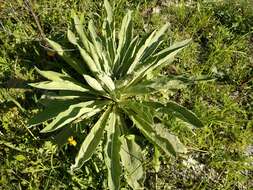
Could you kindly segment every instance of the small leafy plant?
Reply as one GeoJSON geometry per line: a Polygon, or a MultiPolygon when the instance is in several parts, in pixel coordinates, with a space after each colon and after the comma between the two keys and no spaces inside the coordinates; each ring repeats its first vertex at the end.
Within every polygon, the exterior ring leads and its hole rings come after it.
{"type": "Polygon", "coordinates": [[[142,189],[145,174],[143,166],[141,148],[136,141],[136,136],[142,135],[156,147],[156,151],[160,151],[174,156],[178,153],[185,153],[186,149],[176,136],[170,133],[159,119],[161,114],[177,118],[197,127],[201,127],[202,123],[192,112],[172,101],[164,103],[143,99],[142,95],[154,94],[161,90],[176,89],[188,80],[174,76],[155,76],[150,73],[172,62],[175,55],[185,47],[191,40],[187,40],[176,43],[165,49],[158,51],[163,41],[162,38],[168,27],[168,24],[141,39],[139,36],[133,37],[131,14],[130,10],[124,17],[120,30],[116,32],[112,8],[109,3],[105,0],[104,4],[107,15],[100,33],[95,29],[93,21],[89,22],[87,35],[84,31],[82,18],[74,14],[73,18],[76,34],[68,29],[68,39],[79,51],[82,58],[81,61],[71,55],[58,43],[47,39],[48,44],[65,60],[78,76],[63,71],[62,73],[37,70],[47,81],[29,84],[36,88],[56,91],[57,95],[47,96],[49,103],[43,111],[30,120],[30,126],[38,125],[46,121],[51,121],[41,132],[46,133],[58,130],[68,131],[70,123],[82,121],[94,117],[98,119],[85,138],[75,159],[75,163],[71,167],[72,171],[82,167],[85,162],[90,159],[101,141],[104,149],[104,158],[108,171],[108,183],[109,189],[120,189],[120,178],[123,168],[125,178],[128,184],[134,189],[142,189]],[[133,131],[133,126],[139,130],[133,131]]]}

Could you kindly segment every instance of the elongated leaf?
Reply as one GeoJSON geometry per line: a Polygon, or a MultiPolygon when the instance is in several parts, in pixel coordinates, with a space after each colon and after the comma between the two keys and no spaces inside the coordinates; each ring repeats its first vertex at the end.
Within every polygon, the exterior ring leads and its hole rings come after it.
{"type": "Polygon", "coordinates": [[[97,91],[104,92],[104,90],[100,83],[94,78],[88,75],[83,75],[84,78],[90,87],[97,91]]]}
{"type": "Polygon", "coordinates": [[[132,59],[133,59],[137,46],[138,42],[138,37],[135,37],[130,43],[123,55],[121,55],[122,59],[122,60],[118,61],[120,62],[118,67],[115,66],[114,73],[116,77],[120,78],[120,77],[125,75],[132,62],[133,61],[128,61],[132,59]]]}
{"type": "Polygon", "coordinates": [[[36,67],[35,66],[36,71],[41,75],[46,78],[53,81],[62,81],[64,77],[66,77],[66,75],[64,75],[64,74],[52,71],[44,71],[40,70],[36,67]]]}
{"type": "Polygon", "coordinates": [[[161,111],[165,111],[166,112],[171,113],[170,109],[171,110],[175,113],[177,113],[176,116],[177,116],[181,119],[191,124],[196,127],[203,127],[203,123],[200,120],[193,112],[178,104],[174,102],[170,102],[168,103],[167,103],[165,108],[161,109],[161,111]]]}
{"type": "Polygon", "coordinates": [[[122,94],[126,94],[128,96],[137,95],[150,94],[155,93],[161,90],[170,90],[181,89],[186,87],[186,85],[182,80],[175,78],[166,76],[162,76],[151,80],[144,80],[123,90],[122,94]]]}
{"type": "Polygon", "coordinates": [[[125,175],[127,182],[131,187],[133,189],[143,189],[143,185],[145,177],[145,174],[143,166],[143,157],[142,155],[140,146],[135,142],[135,136],[133,135],[129,135],[127,136],[123,136],[120,138],[121,144],[120,154],[121,158],[122,164],[125,170],[125,175]]]}
{"type": "Polygon", "coordinates": [[[118,44],[116,56],[114,62],[113,69],[115,73],[118,68],[119,68],[122,63],[122,61],[126,52],[126,51],[130,44],[132,39],[132,30],[131,15],[131,11],[128,11],[128,12],[125,16],[122,22],[121,28],[118,36],[119,42],[118,44]]]}
{"type": "Polygon", "coordinates": [[[156,111],[171,115],[183,120],[184,121],[190,124],[195,127],[203,127],[203,123],[200,120],[193,112],[182,106],[172,101],[165,104],[166,105],[156,102],[143,102],[143,103],[156,109],[156,111]]]}
{"type": "Polygon", "coordinates": [[[98,68],[96,64],[89,54],[88,53],[88,52],[78,45],[78,48],[83,59],[87,65],[91,72],[92,71],[94,73],[98,73],[100,72],[100,68],[98,68]]]}
{"type": "Polygon", "coordinates": [[[155,126],[142,119],[142,115],[144,115],[140,112],[139,111],[137,116],[136,113],[135,113],[128,110],[127,112],[130,116],[131,120],[133,121],[137,128],[139,128],[143,135],[153,144],[157,146],[162,150],[168,155],[172,154],[172,155],[176,156],[177,153],[185,153],[186,151],[185,147],[183,146],[177,137],[171,134],[164,128],[158,125],[155,126]]]}
{"type": "Polygon", "coordinates": [[[72,15],[73,21],[74,19],[75,28],[84,46],[86,50],[86,51],[90,52],[89,41],[83,30],[83,22],[81,22],[77,15],[74,12],[72,15]]]}
{"type": "Polygon", "coordinates": [[[71,166],[71,171],[81,168],[84,163],[88,160],[89,160],[92,155],[96,149],[103,135],[104,131],[109,115],[111,111],[111,108],[107,108],[107,109],[103,114],[92,128],[88,135],[86,137],[82,144],[77,156],[76,156],[75,160],[75,164],[71,166]]]}
{"type": "Polygon", "coordinates": [[[143,55],[144,57],[145,55],[145,51],[148,51],[150,54],[149,48],[154,49],[156,49],[157,48],[152,46],[154,45],[155,43],[157,47],[160,44],[161,38],[165,32],[168,28],[169,25],[167,24],[165,24],[159,31],[155,32],[152,33],[147,39],[145,43],[140,49],[138,52],[134,61],[129,68],[127,72],[127,74],[131,74],[137,65],[140,61],[143,55]]]}
{"type": "Polygon", "coordinates": [[[47,39],[46,40],[47,42],[58,54],[59,55],[74,69],[80,74],[82,74],[86,72],[86,68],[76,60],[75,60],[73,56],[72,56],[66,51],[61,47],[61,45],[51,40],[47,39]]]}
{"type": "Polygon", "coordinates": [[[129,82],[125,82],[127,87],[128,87],[136,83],[137,83],[146,76],[146,74],[165,64],[166,63],[171,63],[174,59],[175,55],[183,49],[188,43],[188,41],[186,42],[179,45],[181,46],[177,46],[177,45],[171,47],[170,51],[168,51],[168,54],[163,54],[158,56],[154,56],[150,58],[146,64],[142,65],[139,66],[134,73],[130,78],[126,78],[125,80],[129,82]]]}
{"type": "Polygon", "coordinates": [[[59,100],[61,101],[53,100],[55,101],[50,101],[50,105],[49,103],[46,108],[41,112],[39,113],[31,119],[29,120],[28,124],[30,127],[39,124],[55,117],[61,112],[62,112],[67,109],[72,104],[77,103],[78,100],[59,100]]]}
{"type": "Polygon", "coordinates": [[[115,89],[115,85],[112,79],[112,78],[105,74],[100,74],[97,76],[101,84],[103,84],[103,87],[109,91],[114,91],[115,89]]]}
{"type": "Polygon", "coordinates": [[[155,146],[154,149],[154,153],[152,163],[154,168],[157,174],[159,172],[161,163],[159,158],[160,158],[161,155],[158,148],[155,146]]]}
{"type": "Polygon", "coordinates": [[[45,71],[39,70],[39,69],[35,67],[36,71],[41,75],[46,78],[53,81],[71,82],[76,84],[80,86],[83,86],[83,84],[77,82],[76,80],[65,73],[65,74],[60,73],[52,71],[45,71]]]}
{"type": "Polygon", "coordinates": [[[68,29],[67,35],[68,39],[73,45],[77,45],[77,39],[75,35],[72,31],[68,29]]]}
{"type": "Polygon", "coordinates": [[[102,47],[102,42],[101,40],[96,33],[95,27],[93,22],[94,21],[90,20],[88,25],[88,29],[90,33],[91,38],[94,45],[97,53],[99,57],[101,57],[102,47]]]}
{"type": "Polygon", "coordinates": [[[102,110],[102,109],[97,102],[93,101],[89,101],[87,102],[83,102],[69,106],[70,107],[66,110],[58,114],[55,119],[42,130],[41,133],[45,133],[54,131],[59,129],[65,125],[77,119],[83,115],[96,109],[97,111],[98,112],[102,110]]]}
{"type": "Polygon", "coordinates": [[[105,161],[108,171],[108,186],[110,190],[118,190],[120,187],[120,177],[121,173],[120,156],[119,152],[120,150],[121,143],[119,139],[120,135],[120,130],[119,125],[116,125],[117,121],[117,116],[114,111],[113,113],[112,111],[108,124],[106,128],[107,135],[107,139],[104,152],[105,152],[105,161]]]}
{"type": "Polygon", "coordinates": [[[164,57],[172,52],[176,50],[184,47],[188,45],[191,41],[191,39],[187,39],[179,42],[176,42],[172,45],[170,47],[166,48],[163,50],[157,53],[156,56],[164,57]]]}
{"type": "Polygon", "coordinates": [[[109,23],[112,23],[113,21],[113,11],[111,6],[109,2],[107,1],[109,0],[104,0],[104,4],[106,11],[107,15],[107,19],[109,23]]]}
{"type": "Polygon", "coordinates": [[[50,90],[63,90],[76,91],[85,92],[89,92],[90,90],[83,85],[73,83],[69,81],[43,81],[45,82],[31,83],[27,84],[29,85],[36,88],[50,90]]]}

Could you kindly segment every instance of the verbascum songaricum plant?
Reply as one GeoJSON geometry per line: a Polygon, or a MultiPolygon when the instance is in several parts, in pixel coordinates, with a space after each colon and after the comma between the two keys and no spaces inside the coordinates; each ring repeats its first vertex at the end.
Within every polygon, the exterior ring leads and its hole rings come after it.
{"type": "Polygon", "coordinates": [[[185,153],[186,149],[176,136],[170,133],[168,129],[160,122],[154,122],[155,117],[159,118],[159,114],[168,115],[179,119],[196,127],[201,127],[202,123],[194,113],[174,102],[169,101],[164,104],[157,101],[148,101],[141,96],[157,93],[162,90],[177,89],[185,80],[175,76],[162,76],[146,75],[159,68],[172,63],[174,56],[188,44],[190,40],[178,42],[169,47],[159,51],[163,40],[162,38],[168,27],[168,23],[145,37],[133,36],[131,14],[129,10],[123,19],[120,30],[116,32],[112,8],[109,3],[105,0],[104,5],[107,15],[103,23],[102,32],[98,33],[92,20],[88,24],[88,33],[84,32],[83,24],[77,15],[72,15],[76,32],[68,31],[68,39],[79,51],[82,58],[81,62],[71,55],[58,43],[47,39],[48,44],[64,59],[75,72],[80,75],[81,80],[77,80],[78,77],[62,72],[45,71],[37,70],[47,81],[29,84],[36,88],[56,91],[57,95],[50,97],[50,104],[39,114],[30,120],[30,126],[38,125],[46,121],[49,122],[41,132],[46,133],[58,130],[70,130],[68,124],[88,119],[92,117],[98,118],[83,141],[71,169],[73,171],[82,167],[85,162],[89,160],[96,150],[97,146],[103,141],[104,160],[108,170],[108,187],[112,190],[120,188],[122,170],[128,184],[134,189],[142,189],[145,173],[143,166],[141,148],[136,142],[136,135],[142,135],[162,153],[175,156],[179,153],[185,153]],[[129,129],[132,125],[138,129],[136,133],[131,133],[129,129]]]}

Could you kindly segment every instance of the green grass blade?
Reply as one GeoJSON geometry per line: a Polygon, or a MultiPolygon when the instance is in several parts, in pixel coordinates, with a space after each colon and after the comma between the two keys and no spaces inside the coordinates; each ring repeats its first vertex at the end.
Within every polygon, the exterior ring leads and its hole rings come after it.
{"type": "Polygon", "coordinates": [[[111,108],[107,108],[107,109],[95,124],[92,128],[88,135],[86,137],[82,144],[80,149],[75,159],[75,164],[71,166],[71,171],[81,168],[84,163],[88,160],[89,160],[92,155],[96,149],[103,135],[104,131],[109,115],[111,111],[111,108]]]}

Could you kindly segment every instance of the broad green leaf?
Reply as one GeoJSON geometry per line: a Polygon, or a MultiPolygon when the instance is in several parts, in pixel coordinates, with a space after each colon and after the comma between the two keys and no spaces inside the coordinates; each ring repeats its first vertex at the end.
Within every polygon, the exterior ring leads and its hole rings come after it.
{"type": "Polygon", "coordinates": [[[116,51],[115,49],[115,45],[114,32],[112,24],[108,23],[107,19],[106,21],[105,19],[103,26],[102,35],[103,33],[104,41],[104,47],[106,47],[108,53],[109,53],[110,60],[109,64],[110,62],[110,68],[113,68],[113,64],[115,56],[116,51]]]}
{"type": "Polygon", "coordinates": [[[68,29],[67,35],[68,39],[73,45],[77,45],[77,39],[75,35],[72,31],[68,29]]]}
{"type": "Polygon", "coordinates": [[[84,78],[90,87],[97,91],[102,92],[104,92],[104,90],[100,83],[94,78],[88,75],[83,75],[84,78]]]}
{"type": "Polygon", "coordinates": [[[104,0],[104,4],[106,11],[107,15],[107,19],[109,23],[112,23],[113,21],[113,11],[111,6],[109,2],[107,1],[109,0],[104,0]]]}
{"type": "Polygon", "coordinates": [[[102,138],[104,131],[109,115],[111,111],[111,110],[110,106],[103,114],[95,124],[90,131],[83,142],[79,151],[75,159],[75,164],[71,166],[71,171],[81,168],[84,163],[88,160],[89,160],[92,155],[96,149],[99,143],[102,138]]]}
{"type": "Polygon", "coordinates": [[[64,74],[52,71],[44,71],[40,70],[36,67],[35,66],[36,71],[41,75],[46,78],[53,81],[63,81],[63,78],[67,76],[65,75],[64,74]]]}
{"type": "Polygon", "coordinates": [[[177,153],[185,153],[186,151],[185,147],[183,146],[177,137],[171,134],[164,128],[158,125],[151,124],[144,120],[142,117],[143,114],[139,112],[137,116],[136,113],[135,113],[128,110],[127,112],[137,128],[139,128],[143,135],[153,144],[157,146],[162,150],[168,155],[172,154],[172,155],[176,156],[177,153]]]}
{"type": "Polygon", "coordinates": [[[106,128],[107,138],[104,151],[105,155],[105,161],[108,171],[108,186],[110,190],[118,190],[120,187],[120,178],[121,172],[120,157],[120,153],[119,155],[121,143],[119,138],[120,136],[120,128],[117,122],[118,122],[118,117],[115,112],[115,109],[111,114],[106,128]]]}
{"type": "Polygon", "coordinates": [[[88,29],[90,33],[91,38],[94,45],[97,53],[99,56],[100,57],[102,50],[102,44],[101,39],[97,36],[94,24],[92,20],[90,20],[88,25],[88,29]]]}
{"type": "Polygon", "coordinates": [[[174,102],[171,101],[165,104],[162,104],[158,102],[143,102],[143,104],[150,106],[156,109],[156,111],[160,112],[177,117],[177,118],[181,119],[186,122],[189,123],[195,127],[203,127],[203,123],[200,120],[193,112],[182,106],[174,102]]]}
{"type": "Polygon", "coordinates": [[[155,93],[161,90],[172,90],[185,88],[187,86],[182,81],[177,79],[178,78],[171,78],[168,76],[162,76],[154,79],[148,80],[144,80],[136,84],[122,90],[122,94],[124,94],[128,96],[138,95],[149,94],[155,93]]]}
{"type": "Polygon", "coordinates": [[[127,50],[131,42],[132,38],[132,30],[131,15],[131,11],[128,11],[128,12],[125,16],[122,22],[121,28],[118,35],[118,39],[119,39],[116,56],[114,62],[113,69],[115,73],[118,68],[119,68],[122,63],[122,61],[127,50]]]}
{"type": "Polygon", "coordinates": [[[182,48],[188,45],[191,41],[191,39],[186,39],[188,40],[179,41],[181,42],[176,42],[172,45],[170,47],[166,48],[163,50],[162,50],[156,54],[156,56],[163,57],[178,49],[182,48]]]}
{"type": "Polygon", "coordinates": [[[43,81],[45,82],[31,83],[27,84],[29,85],[36,88],[50,90],[63,90],[76,91],[85,92],[89,92],[90,90],[83,85],[72,83],[74,82],[66,81],[43,81]]]}
{"type": "Polygon", "coordinates": [[[65,51],[61,46],[61,45],[51,40],[47,39],[46,40],[47,42],[58,54],[59,55],[74,69],[80,74],[82,74],[86,72],[86,68],[81,64],[76,61],[73,56],[70,55],[69,52],[65,51]]]}
{"type": "Polygon", "coordinates": [[[125,75],[125,74],[130,66],[132,62],[131,59],[133,59],[133,57],[135,53],[137,46],[138,41],[138,37],[136,36],[130,43],[125,52],[123,52],[122,56],[121,54],[122,59],[119,64],[118,69],[115,65],[115,69],[114,73],[118,78],[125,75]]]}
{"type": "Polygon", "coordinates": [[[161,40],[161,38],[165,32],[168,28],[168,26],[170,25],[166,24],[158,31],[155,31],[149,36],[145,42],[145,43],[140,49],[138,52],[134,61],[129,68],[127,72],[127,74],[131,74],[134,70],[138,63],[140,63],[141,58],[145,55],[145,51],[146,51],[150,48],[155,49],[157,49],[153,47],[154,44],[159,45],[159,43],[161,40]]]}
{"type": "Polygon", "coordinates": [[[102,86],[106,86],[103,88],[105,88],[110,91],[114,91],[115,89],[115,85],[112,79],[112,78],[105,74],[100,74],[97,76],[101,84],[105,84],[102,86]]]}
{"type": "Polygon", "coordinates": [[[60,73],[52,71],[44,71],[40,70],[36,67],[35,66],[36,71],[41,75],[46,78],[52,81],[58,81],[69,82],[69,81],[79,85],[82,86],[82,84],[78,83],[76,80],[65,73],[65,74],[60,73]]]}
{"type": "Polygon", "coordinates": [[[96,110],[95,114],[96,113],[102,110],[103,106],[103,104],[101,105],[98,104],[98,102],[93,101],[89,101],[87,102],[83,102],[69,106],[70,107],[66,110],[58,114],[55,119],[42,130],[41,129],[41,133],[45,133],[54,131],[59,129],[65,125],[75,120],[88,113],[96,110]]]}
{"type": "Polygon", "coordinates": [[[39,113],[31,119],[29,120],[28,124],[30,127],[39,124],[55,117],[61,112],[62,112],[67,109],[68,109],[69,106],[78,102],[78,100],[51,100],[50,102],[47,106],[43,111],[39,113]]]}
{"type": "Polygon", "coordinates": [[[92,59],[88,53],[88,52],[78,45],[78,48],[83,59],[87,65],[91,72],[95,73],[99,73],[100,72],[100,68],[98,68],[96,64],[93,59],[92,59]]]}
{"type": "Polygon", "coordinates": [[[196,127],[203,127],[203,123],[200,120],[193,112],[182,106],[174,102],[168,102],[165,108],[161,109],[161,111],[169,113],[171,113],[172,110],[176,116],[185,121],[188,123],[189,123],[196,127]]]}
{"type": "Polygon", "coordinates": [[[89,48],[90,48],[89,45],[89,41],[87,37],[84,32],[83,28],[83,24],[75,13],[74,14],[73,12],[72,17],[74,21],[75,28],[84,46],[86,50],[87,51],[89,52],[90,51],[89,48]]]}
{"type": "Polygon", "coordinates": [[[127,135],[129,136],[124,136],[120,137],[121,145],[120,153],[122,164],[124,168],[125,172],[125,177],[127,181],[127,182],[131,187],[133,189],[143,189],[143,185],[145,177],[145,174],[143,166],[143,159],[142,152],[140,147],[135,141],[135,136],[133,135],[127,135]]]}
{"type": "Polygon", "coordinates": [[[174,59],[175,55],[179,52],[187,45],[189,41],[186,42],[179,45],[181,46],[174,45],[176,46],[172,46],[172,47],[168,53],[151,57],[148,61],[148,63],[140,65],[138,67],[134,73],[131,77],[125,80],[129,82],[125,82],[127,87],[128,87],[138,82],[146,76],[146,74],[165,64],[166,63],[171,63],[174,59]]]}

